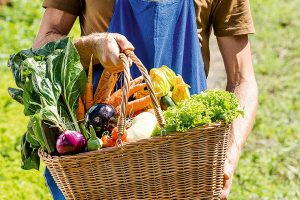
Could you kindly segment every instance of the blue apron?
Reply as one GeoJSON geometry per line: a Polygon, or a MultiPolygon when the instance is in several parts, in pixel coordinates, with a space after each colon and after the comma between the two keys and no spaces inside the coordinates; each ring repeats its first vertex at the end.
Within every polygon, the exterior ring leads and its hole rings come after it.
{"type": "MultiPolygon", "coordinates": [[[[157,68],[163,65],[167,65],[178,74],[182,75],[183,79],[191,86],[190,93],[194,94],[198,93],[206,89],[206,79],[201,51],[197,32],[196,19],[193,0],[160,0],[156,1],[144,0],[115,0],[113,15],[108,30],[110,32],[119,33],[123,35],[132,43],[135,48],[135,53],[149,70],[152,68],[157,68]]],[[[62,194],[55,184],[47,169],[45,175],[49,187],[55,200],[63,200],[64,198],[62,194]]],[[[97,67],[94,72],[93,79],[93,84],[96,89],[103,67],[97,67]]],[[[141,74],[136,67],[131,67],[131,73],[134,78],[141,74]]]]}

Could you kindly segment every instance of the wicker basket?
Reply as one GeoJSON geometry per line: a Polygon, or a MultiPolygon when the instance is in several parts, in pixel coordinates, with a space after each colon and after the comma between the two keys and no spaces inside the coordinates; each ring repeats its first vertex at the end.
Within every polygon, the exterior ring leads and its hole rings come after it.
{"type": "MultiPolygon", "coordinates": [[[[198,128],[192,129],[185,133],[176,133],[166,136],[153,138],[125,144],[117,147],[107,148],[96,151],[82,153],[74,155],[62,156],[52,156],[40,149],[39,155],[49,169],[54,179],[63,193],[66,199],[70,200],[73,199],[95,200],[104,199],[175,199],[219,199],[223,183],[223,168],[226,155],[227,143],[230,126],[223,123],[215,123],[202,128],[198,128]]],[[[146,69],[134,54],[127,50],[121,57],[124,65],[124,76],[123,99],[121,113],[118,122],[118,129],[122,133],[124,129],[125,121],[125,113],[127,102],[127,95],[129,79],[129,67],[126,55],[136,63],[144,77],[146,84],[151,94],[159,125],[163,127],[165,123],[158,103],[154,94],[148,74],[146,69]]]]}

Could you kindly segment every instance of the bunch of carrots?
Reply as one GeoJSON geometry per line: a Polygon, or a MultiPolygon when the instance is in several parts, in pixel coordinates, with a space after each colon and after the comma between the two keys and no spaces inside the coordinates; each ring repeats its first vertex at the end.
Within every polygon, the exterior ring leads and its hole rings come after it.
{"type": "MultiPolygon", "coordinates": [[[[84,120],[86,112],[95,104],[100,103],[104,103],[112,105],[116,109],[117,113],[120,112],[120,108],[122,100],[122,89],[114,91],[115,86],[118,80],[118,73],[111,73],[105,69],[103,72],[98,83],[95,93],[93,93],[93,86],[92,82],[93,74],[92,55],[88,70],[88,78],[86,83],[86,87],[84,96],[80,96],[78,100],[77,119],[79,122],[84,120]]],[[[127,116],[140,112],[147,108],[151,107],[151,99],[147,89],[145,91],[146,83],[143,83],[143,77],[141,76],[133,80],[131,80],[129,88],[128,97],[134,97],[134,101],[129,101],[127,106],[126,111],[127,116]]]]}

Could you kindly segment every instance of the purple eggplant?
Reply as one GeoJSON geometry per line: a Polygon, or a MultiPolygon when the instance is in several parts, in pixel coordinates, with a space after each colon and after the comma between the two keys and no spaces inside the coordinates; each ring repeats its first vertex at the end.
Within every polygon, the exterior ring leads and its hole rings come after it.
{"type": "Polygon", "coordinates": [[[98,137],[101,137],[102,135],[101,133],[105,131],[111,131],[116,125],[116,121],[117,123],[116,116],[115,118],[116,112],[112,105],[107,104],[103,104],[101,103],[99,104],[94,104],[87,112],[85,118],[85,122],[87,126],[93,126],[94,130],[95,130],[98,137]]]}

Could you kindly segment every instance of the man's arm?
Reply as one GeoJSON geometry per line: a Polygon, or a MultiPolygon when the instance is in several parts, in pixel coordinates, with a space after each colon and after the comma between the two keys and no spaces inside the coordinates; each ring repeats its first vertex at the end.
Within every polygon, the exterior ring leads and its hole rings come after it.
{"type": "Polygon", "coordinates": [[[244,118],[240,117],[234,121],[232,128],[230,141],[227,153],[227,159],[225,163],[224,176],[225,181],[222,195],[222,199],[227,199],[228,197],[232,181],[234,170],[238,162],[240,153],[252,128],[255,118],[258,99],[258,91],[255,77],[252,62],[250,46],[247,35],[242,35],[238,36],[217,37],[218,44],[222,55],[225,66],[227,77],[227,85],[226,90],[230,91],[235,93],[239,99],[240,103],[245,108],[245,114],[244,118]]]}
{"type": "MultiPolygon", "coordinates": [[[[103,66],[105,68],[112,72],[117,72],[122,70],[122,63],[119,57],[120,51],[127,49],[134,50],[133,45],[122,35],[115,33],[94,33],[89,35],[78,38],[74,40],[75,46],[79,54],[82,65],[86,68],[88,67],[90,60],[92,54],[94,54],[93,60],[93,64],[97,64],[100,62],[103,66]]],[[[46,8],[45,12],[43,16],[39,31],[35,40],[32,47],[34,48],[38,48],[49,42],[54,41],[67,36],[69,33],[76,19],[76,15],[71,14],[65,11],[53,8],[46,8]]]]}
{"type": "Polygon", "coordinates": [[[71,29],[75,21],[77,16],[64,11],[53,8],[46,8],[46,9],[41,22],[39,31],[32,46],[34,48],[38,48],[49,42],[54,41],[67,36],[71,29]]]}

